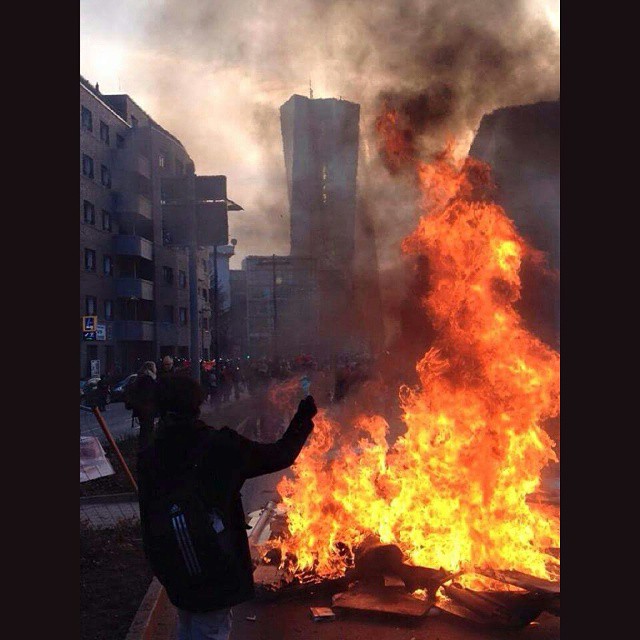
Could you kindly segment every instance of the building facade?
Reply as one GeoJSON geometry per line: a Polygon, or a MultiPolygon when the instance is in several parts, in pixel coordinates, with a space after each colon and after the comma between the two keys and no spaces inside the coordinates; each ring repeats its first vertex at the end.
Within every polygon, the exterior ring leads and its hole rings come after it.
{"type": "MultiPolygon", "coordinates": [[[[243,278],[234,277],[234,283],[240,285],[235,291],[234,297],[242,297],[242,286],[244,290],[246,309],[246,352],[251,358],[274,357],[290,358],[302,354],[319,354],[319,335],[320,304],[316,264],[314,259],[304,256],[268,256],[248,256],[242,261],[243,278]]],[[[241,340],[243,332],[236,330],[241,340]]]]}
{"type": "Polygon", "coordinates": [[[229,274],[230,306],[229,313],[229,328],[228,332],[229,354],[234,358],[245,358],[249,355],[247,332],[247,302],[246,279],[246,271],[239,269],[230,269],[229,274]]]}
{"type": "Polygon", "coordinates": [[[283,144],[290,209],[291,256],[297,258],[310,258],[314,263],[315,289],[320,297],[318,329],[319,348],[325,355],[334,354],[354,344],[357,331],[352,301],[354,297],[354,261],[356,226],[356,195],[359,137],[359,105],[342,99],[313,99],[294,94],[280,109],[283,144]]]}
{"type": "Polygon", "coordinates": [[[353,259],[355,240],[356,185],[359,137],[359,105],[345,100],[329,99],[312,99],[294,94],[280,109],[284,156],[291,216],[291,255],[311,257],[316,260],[320,269],[350,270],[353,259]]]}
{"type": "Polygon", "coordinates": [[[486,162],[491,166],[493,175],[498,187],[497,199],[517,225],[520,232],[537,248],[547,253],[551,266],[558,269],[560,261],[560,101],[554,101],[499,109],[483,117],[471,147],[469,154],[486,162]]]}
{"type": "Polygon", "coordinates": [[[95,340],[86,340],[81,330],[80,359],[80,377],[87,377],[97,372],[127,374],[136,370],[141,362],[156,359],[167,354],[191,358],[191,323],[197,323],[201,332],[200,344],[206,348],[195,357],[208,356],[210,317],[208,247],[197,248],[197,286],[192,288],[189,270],[189,249],[173,243],[163,224],[162,182],[165,178],[194,174],[194,163],[180,141],[160,126],[127,95],[104,95],[82,77],[80,83],[80,316],[98,316],[98,330],[95,340]],[[194,307],[191,292],[197,288],[197,318],[192,318],[194,307]]]}
{"type": "MultiPolygon", "coordinates": [[[[359,105],[343,100],[313,99],[294,94],[280,109],[281,125],[290,211],[290,229],[291,249],[289,256],[247,256],[242,263],[242,269],[230,271],[229,353],[235,357],[268,358],[279,357],[290,358],[304,353],[325,359],[342,352],[368,349],[371,341],[363,340],[363,326],[356,326],[359,316],[355,311],[354,263],[357,234],[363,235],[362,225],[358,226],[356,194],[359,141],[359,105]]],[[[375,254],[375,245],[366,229],[369,255],[375,254]]],[[[374,268],[377,276],[377,264],[368,266],[374,268]]]]}
{"type": "MultiPolygon", "coordinates": [[[[496,200],[505,210],[525,239],[536,249],[544,252],[552,269],[558,271],[560,264],[560,101],[550,101],[499,109],[484,116],[470,150],[470,155],[490,164],[497,189],[496,200]]],[[[518,304],[520,311],[530,327],[544,340],[559,349],[560,333],[560,291],[559,278],[551,272],[534,268],[525,261],[521,270],[522,297],[518,304]]]]}

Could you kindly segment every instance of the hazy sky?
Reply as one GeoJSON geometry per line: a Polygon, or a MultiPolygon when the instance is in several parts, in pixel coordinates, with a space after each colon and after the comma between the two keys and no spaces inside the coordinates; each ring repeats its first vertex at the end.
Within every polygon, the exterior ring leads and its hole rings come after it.
{"type": "Polygon", "coordinates": [[[227,174],[229,197],[244,206],[245,212],[230,212],[230,235],[238,239],[234,269],[245,255],[289,252],[288,207],[278,108],[294,93],[308,95],[311,78],[315,97],[342,97],[362,104],[361,135],[364,149],[371,145],[371,125],[380,92],[430,91],[435,82],[452,87],[456,98],[447,133],[469,138],[483,113],[500,106],[556,98],[559,94],[559,0],[399,0],[376,2],[358,0],[81,0],[80,73],[106,93],[128,93],[145,111],[182,141],[195,163],[197,174],[227,174]]]}

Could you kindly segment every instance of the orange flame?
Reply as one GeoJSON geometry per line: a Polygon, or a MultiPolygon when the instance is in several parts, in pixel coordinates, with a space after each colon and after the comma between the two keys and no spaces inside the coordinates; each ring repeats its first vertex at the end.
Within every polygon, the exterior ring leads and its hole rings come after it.
{"type": "Polygon", "coordinates": [[[488,199],[492,188],[487,165],[471,159],[455,164],[448,149],[432,163],[419,162],[396,127],[396,114],[387,112],[377,122],[389,158],[397,169],[408,163],[414,168],[422,194],[422,216],[415,231],[403,242],[403,251],[428,257],[430,291],[422,302],[439,335],[434,345],[416,365],[420,381],[418,389],[401,388],[399,392],[406,431],[391,448],[386,439],[388,424],[378,415],[360,416],[353,425],[362,436],[356,444],[340,443],[340,425],[321,409],[312,435],[293,468],[294,479],[283,478],[277,487],[287,510],[289,537],[276,543],[283,552],[296,556],[295,570],[312,569],[321,577],[343,574],[346,560],[337,543],[353,549],[370,534],[387,543],[396,543],[414,564],[460,571],[487,567],[518,570],[549,579],[549,566],[558,562],[545,551],[559,545],[559,520],[526,501],[539,485],[541,469],[556,458],[552,441],[541,426],[544,420],[559,415],[559,355],[526,330],[514,306],[520,295],[519,265],[529,249],[502,208],[488,199]]]}

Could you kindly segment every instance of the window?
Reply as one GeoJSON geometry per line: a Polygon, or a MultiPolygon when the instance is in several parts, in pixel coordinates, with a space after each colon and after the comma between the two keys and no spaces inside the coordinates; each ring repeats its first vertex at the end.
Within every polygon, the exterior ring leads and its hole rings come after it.
{"type": "Polygon", "coordinates": [[[179,287],[184,289],[187,285],[186,272],[181,270],[179,272],[179,287]]]}
{"type": "Polygon", "coordinates": [[[202,317],[202,329],[207,330],[208,330],[208,318],[204,317],[202,317]]]}
{"type": "Polygon", "coordinates": [[[90,271],[96,271],[96,251],[89,249],[85,249],[85,270],[90,271]]]}
{"type": "Polygon", "coordinates": [[[104,315],[106,320],[113,320],[113,301],[111,300],[105,300],[104,303],[104,315]]]}
{"type": "Polygon", "coordinates": [[[162,320],[168,323],[174,323],[174,306],[170,305],[164,305],[163,309],[162,320]]]}
{"type": "Polygon", "coordinates": [[[87,345],[86,350],[86,366],[87,364],[86,373],[86,377],[92,377],[93,375],[91,365],[91,360],[98,360],[98,347],[95,345],[87,345]]]}
{"type": "Polygon", "coordinates": [[[138,122],[137,118],[135,118],[132,114],[131,119],[131,123],[133,127],[137,127],[138,126],[138,122]]]}
{"type": "Polygon", "coordinates": [[[209,300],[208,299],[208,290],[205,288],[203,288],[202,291],[202,296],[205,301],[209,300]]]}
{"type": "Polygon", "coordinates": [[[166,284],[173,284],[173,269],[169,267],[165,266],[163,266],[163,279],[166,284]]]}
{"type": "Polygon", "coordinates": [[[160,154],[158,159],[159,165],[159,167],[164,168],[165,166],[165,156],[162,154],[160,154]]]}
{"type": "Polygon", "coordinates": [[[110,255],[104,255],[103,258],[103,270],[104,274],[108,276],[112,276],[113,274],[113,264],[112,259],[110,255]]]}
{"type": "Polygon", "coordinates": [[[92,113],[90,110],[83,106],[81,110],[81,116],[82,128],[86,129],[86,130],[91,132],[93,130],[92,123],[92,113]]]}
{"type": "Polygon", "coordinates": [[[111,177],[109,168],[104,165],[101,165],[101,184],[107,187],[111,187],[111,177]]]}
{"type": "Polygon", "coordinates": [[[185,326],[187,323],[187,309],[184,307],[180,307],[179,310],[179,321],[180,325],[185,326]]]}
{"type": "Polygon", "coordinates": [[[204,272],[207,273],[208,269],[207,261],[204,258],[202,261],[202,267],[204,272]]]}
{"type": "Polygon", "coordinates": [[[86,315],[97,315],[97,298],[94,296],[86,296],[86,305],[85,307],[86,311],[86,315]]]}
{"type": "Polygon", "coordinates": [[[108,145],[109,145],[110,141],[109,130],[109,126],[105,123],[102,121],[100,121],[100,140],[108,145]]]}
{"type": "Polygon", "coordinates": [[[97,298],[94,296],[86,296],[86,305],[85,307],[86,311],[86,315],[97,315],[97,298]]]}
{"type": "Polygon", "coordinates": [[[84,175],[90,178],[94,178],[94,174],[93,159],[89,156],[83,153],[82,160],[82,170],[84,175]]]}
{"type": "Polygon", "coordinates": [[[84,214],[84,222],[90,224],[95,224],[95,209],[93,204],[85,200],[83,204],[84,214]]]}
{"type": "Polygon", "coordinates": [[[111,221],[111,217],[109,212],[103,209],[102,214],[102,229],[104,230],[111,231],[112,229],[111,221]]]}
{"type": "Polygon", "coordinates": [[[125,146],[125,141],[124,137],[118,134],[116,134],[116,147],[119,149],[123,149],[125,146]]]}

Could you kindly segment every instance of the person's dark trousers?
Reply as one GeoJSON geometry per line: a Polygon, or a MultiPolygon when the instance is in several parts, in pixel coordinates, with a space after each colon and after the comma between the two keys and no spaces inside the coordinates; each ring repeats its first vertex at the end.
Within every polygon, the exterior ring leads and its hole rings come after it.
{"type": "Polygon", "coordinates": [[[139,438],[139,448],[141,449],[149,445],[151,441],[153,435],[154,425],[154,416],[138,416],[138,420],[140,425],[139,438]]]}

